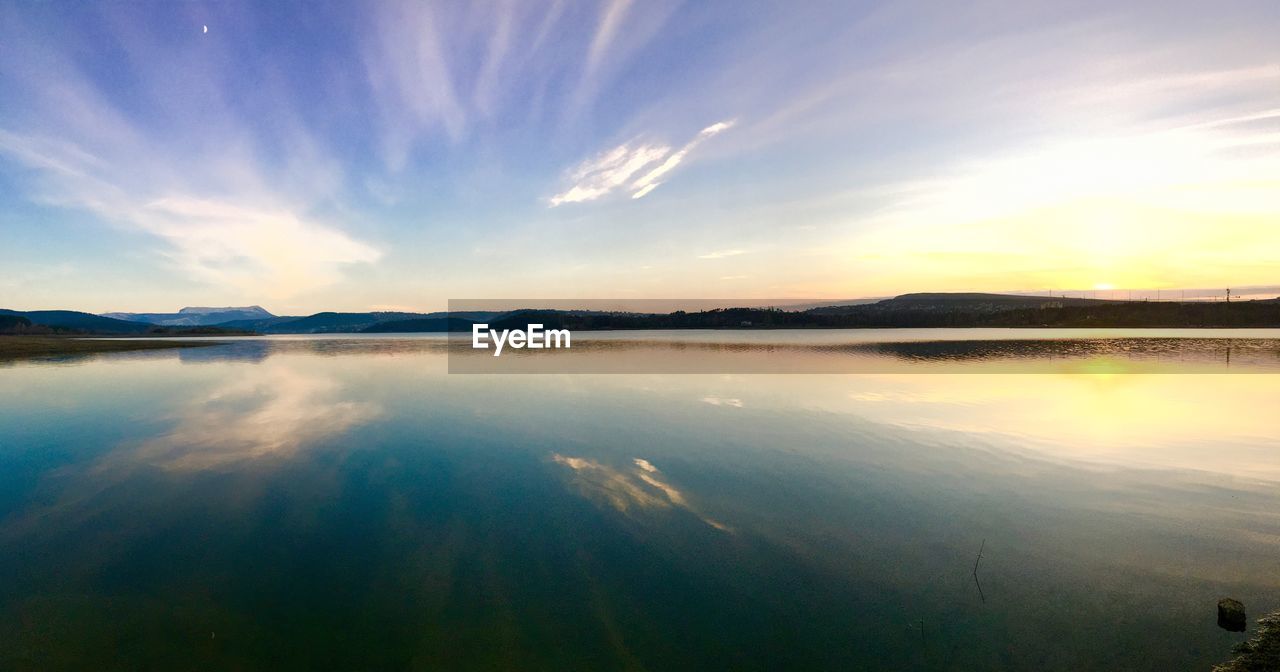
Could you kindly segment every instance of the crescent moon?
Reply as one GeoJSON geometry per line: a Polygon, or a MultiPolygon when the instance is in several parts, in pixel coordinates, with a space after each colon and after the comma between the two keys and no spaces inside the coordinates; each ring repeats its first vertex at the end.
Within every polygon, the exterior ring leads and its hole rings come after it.
{"type": "Polygon", "coordinates": [[[207,25],[204,25],[203,28],[203,33],[206,33],[207,35],[208,29],[207,25]]]}

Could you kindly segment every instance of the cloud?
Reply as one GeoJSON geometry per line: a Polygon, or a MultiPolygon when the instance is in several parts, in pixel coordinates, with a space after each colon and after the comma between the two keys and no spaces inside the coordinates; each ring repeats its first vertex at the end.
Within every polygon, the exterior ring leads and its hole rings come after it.
{"type": "Polygon", "coordinates": [[[607,93],[611,82],[622,77],[652,40],[661,40],[670,34],[663,28],[680,8],[680,1],[654,0],[639,3],[634,0],[610,0],[600,3],[580,4],[580,8],[599,8],[594,32],[575,27],[573,37],[563,36],[562,41],[590,37],[589,44],[573,49],[568,69],[578,71],[577,85],[567,95],[565,114],[561,121],[565,124],[571,124],[579,120],[583,112],[588,112],[603,92],[607,93]]]}
{"type": "Polygon", "coordinates": [[[728,121],[719,122],[703,129],[697,136],[678,151],[670,156],[661,164],[634,182],[630,188],[637,190],[632,194],[632,199],[640,199],[662,184],[659,179],[677,167],[693,149],[703,142],[719,133],[732,127],[736,123],[733,119],[728,121]]]}
{"type": "Polygon", "coordinates": [[[631,5],[631,0],[612,0],[602,11],[601,16],[597,30],[592,40],[584,69],[584,76],[588,78],[596,73],[624,18],[631,5]]]}
{"type": "Polygon", "coordinates": [[[637,146],[624,144],[583,163],[573,170],[570,176],[572,187],[550,198],[551,207],[555,207],[565,203],[583,202],[598,199],[625,185],[632,192],[631,199],[641,199],[663,183],[658,181],[682,163],[693,149],[708,139],[733,126],[735,121],[729,120],[716,123],[703,129],[693,139],[674,153],[670,146],[649,144],[637,146]],[[632,182],[631,178],[646,167],[650,169],[632,182]]]}
{"type": "MultiPolygon", "coordinates": [[[[716,18],[716,12],[676,0],[437,3],[390,0],[366,12],[326,5],[292,27],[300,50],[274,50],[273,18],[243,5],[219,5],[208,21],[225,27],[194,39],[178,38],[172,16],[114,3],[85,21],[16,6],[0,23],[0,72],[3,181],[21,196],[102,214],[92,218],[153,237],[145,245],[201,278],[298,292],[335,281],[346,265],[376,259],[377,249],[355,228],[361,208],[379,211],[378,241],[466,249],[501,238],[539,217],[528,209],[645,199],[709,152],[734,155],[733,199],[707,183],[680,190],[689,200],[660,218],[622,222],[573,244],[621,268],[653,255],[652,241],[683,241],[688,257],[649,279],[656,291],[694,280],[698,240],[734,221],[735,236],[714,245],[743,246],[783,227],[816,227],[825,234],[780,241],[772,256],[785,286],[804,292],[892,293],[935,286],[1029,287],[1039,282],[1161,280],[1154,272],[1118,280],[1111,272],[1150,235],[1169,264],[1198,271],[1188,282],[1268,282],[1276,169],[1260,161],[1273,130],[1280,72],[1263,14],[1251,7],[1225,12],[1181,2],[1167,21],[1151,22],[1147,12],[1081,11],[1065,17],[1042,2],[995,26],[972,7],[940,5],[923,20],[907,7],[834,4],[817,13],[767,6],[712,33],[688,29],[716,18]],[[1224,148],[1255,175],[1209,185],[1198,177],[1152,185],[1147,178],[1236,162],[1228,157],[1205,162],[1188,143],[1102,143],[1077,160],[1058,142],[1132,136],[1156,126],[1186,126],[1189,137],[1226,133],[1228,123],[1244,144],[1224,148]],[[1211,259],[1198,248],[1162,244],[1170,228],[1188,243],[1192,209],[1207,232],[1230,230],[1211,259]],[[1133,219],[1106,202],[1086,203],[1090,193],[1122,191],[1153,193],[1133,219]],[[1102,278],[1059,277],[1058,262],[1106,272],[1102,278]],[[254,221],[247,241],[224,240],[216,229],[254,221]],[[1054,192],[1082,192],[1065,211],[1054,192]],[[1092,239],[1064,249],[1060,242],[1083,231],[1092,239]],[[1166,227],[1165,204],[1186,222],[1166,227]],[[977,256],[994,248],[1015,264],[977,256]],[[555,173],[549,185],[541,180],[549,156],[555,173]],[[901,201],[884,189],[912,185],[901,201]],[[200,203],[179,212],[156,203],[200,203]],[[958,252],[968,259],[954,264],[937,255],[958,252]],[[565,158],[569,138],[587,143],[565,158]]],[[[368,291],[398,291],[418,281],[392,269],[360,280],[368,291]]],[[[105,238],[101,254],[120,254],[137,236],[105,238]]],[[[531,245],[564,251],[563,237],[544,235],[531,245]]],[[[477,282],[463,270],[454,282],[477,282]]]]}
{"type": "MultiPolygon", "coordinates": [[[[383,158],[389,169],[396,172],[405,168],[416,145],[432,131],[442,130],[454,143],[460,141],[467,132],[469,123],[468,112],[455,84],[457,78],[447,57],[449,47],[439,27],[444,21],[433,4],[413,2],[386,3],[374,14],[376,26],[370,39],[365,42],[363,62],[374,105],[377,109],[383,158]]],[[[488,105],[493,93],[482,89],[476,94],[488,105]]],[[[482,73],[480,80],[486,87],[490,75],[482,73]]],[[[504,46],[496,56],[502,58],[504,46]]]]}
{"type": "Polygon", "coordinates": [[[670,152],[670,147],[658,145],[643,145],[636,147],[622,145],[580,165],[573,171],[571,178],[574,183],[568,190],[551,198],[550,202],[553,207],[563,204],[593,200],[609,193],[626,182],[635,174],[647,165],[664,157],[670,152]]]}
{"type": "Polygon", "coordinates": [[[26,199],[39,204],[83,211],[109,227],[151,237],[145,245],[180,282],[195,278],[219,289],[234,288],[255,299],[289,297],[339,281],[345,265],[377,262],[382,252],[341,229],[342,220],[353,220],[352,208],[341,202],[348,166],[310,122],[311,110],[290,96],[292,83],[280,67],[263,67],[259,85],[244,88],[237,77],[234,46],[211,35],[194,43],[170,43],[134,26],[133,16],[123,9],[121,16],[109,12],[106,20],[131,27],[117,35],[124,56],[110,67],[127,73],[131,86],[119,90],[117,78],[101,79],[74,57],[79,40],[43,39],[38,25],[0,27],[0,41],[11,41],[18,48],[0,54],[0,84],[24,101],[0,117],[0,165],[11,167],[26,199]]]}
{"type": "Polygon", "coordinates": [[[643,197],[659,186],[659,184],[655,183],[653,184],[649,184],[641,188],[637,191],[632,194],[632,199],[638,199],[643,197]]]}
{"type": "Polygon", "coordinates": [[[142,231],[165,242],[158,251],[177,271],[216,285],[235,287],[248,294],[277,300],[338,281],[342,265],[377,262],[382,252],[331,226],[299,214],[298,208],[245,196],[204,197],[180,190],[149,198],[144,189],[115,178],[114,165],[69,142],[17,135],[0,129],[0,152],[35,170],[33,197],[56,206],[81,209],[94,213],[117,227],[142,231]]]}
{"type": "Polygon", "coordinates": [[[747,251],[740,249],[731,249],[729,250],[715,251],[700,255],[696,258],[703,259],[719,259],[747,254],[747,251]]]}
{"type": "Polygon", "coordinates": [[[167,241],[173,247],[167,255],[181,268],[215,283],[229,285],[270,298],[285,298],[315,287],[331,284],[339,279],[339,267],[348,264],[376,262],[381,256],[380,251],[333,228],[301,218],[289,210],[246,207],[224,202],[178,196],[165,198],[149,203],[132,217],[132,221],[167,241]]]}

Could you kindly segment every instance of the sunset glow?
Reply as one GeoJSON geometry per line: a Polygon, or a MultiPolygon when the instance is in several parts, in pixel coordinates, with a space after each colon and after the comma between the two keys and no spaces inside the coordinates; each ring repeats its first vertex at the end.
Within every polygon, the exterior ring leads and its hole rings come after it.
{"type": "Polygon", "coordinates": [[[179,5],[157,12],[117,3],[67,17],[43,5],[12,5],[0,25],[0,83],[10,94],[0,108],[0,242],[18,261],[1,288],[15,307],[64,306],[95,310],[141,309],[158,305],[263,303],[289,313],[390,305],[430,310],[463,296],[860,297],[919,291],[1078,291],[1271,286],[1280,263],[1280,49],[1271,2],[1222,11],[1196,4],[1074,8],[1069,21],[1050,5],[1026,6],[995,24],[979,9],[943,3],[918,12],[896,5],[814,4],[801,11],[765,4],[726,24],[711,6],[616,1],[562,8],[522,2],[490,11],[464,4],[378,3],[365,13],[336,5],[291,28],[296,51],[271,51],[279,32],[247,5],[179,5]],[[98,30],[102,24],[137,26],[123,33],[98,30]]]}

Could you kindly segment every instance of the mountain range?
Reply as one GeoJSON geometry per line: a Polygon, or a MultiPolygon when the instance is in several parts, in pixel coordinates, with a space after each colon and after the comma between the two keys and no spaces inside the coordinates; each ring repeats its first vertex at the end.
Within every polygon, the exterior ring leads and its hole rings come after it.
{"type": "Polygon", "coordinates": [[[841,302],[836,305],[793,306],[787,309],[737,308],[663,314],[589,311],[539,310],[443,312],[323,312],[305,316],[277,316],[259,306],[235,307],[187,307],[175,313],[105,313],[101,315],[65,310],[20,311],[0,309],[0,332],[19,333],[49,332],[115,335],[256,333],[261,334],[371,333],[408,333],[469,331],[473,323],[486,322],[494,328],[522,327],[535,319],[548,327],[580,330],[629,329],[943,327],[1280,327],[1280,299],[1227,302],[1154,302],[975,293],[915,293],[872,302],[841,302]]]}
{"type": "Polygon", "coordinates": [[[119,335],[130,334],[141,334],[150,331],[155,325],[147,323],[123,320],[76,311],[58,310],[20,311],[0,309],[0,315],[25,318],[28,327],[35,326],[45,327],[57,331],[81,332],[119,335]]]}
{"type": "Polygon", "coordinates": [[[132,322],[140,322],[165,326],[209,326],[236,320],[260,320],[273,318],[276,316],[257,305],[245,307],[188,307],[180,309],[177,313],[135,313],[117,312],[105,313],[101,315],[103,317],[132,322]]]}

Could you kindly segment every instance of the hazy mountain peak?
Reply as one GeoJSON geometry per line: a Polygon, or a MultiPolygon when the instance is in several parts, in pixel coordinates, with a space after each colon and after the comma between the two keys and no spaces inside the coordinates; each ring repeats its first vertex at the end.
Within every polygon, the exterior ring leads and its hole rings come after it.
{"type": "Polygon", "coordinates": [[[185,307],[176,313],[104,313],[103,316],[117,319],[143,322],[165,326],[203,326],[238,320],[257,320],[274,318],[275,316],[261,307],[256,305],[244,307],[185,307]]]}
{"type": "Polygon", "coordinates": [[[274,315],[257,305],[243,307],[186,307],[182,308],[177,312],[180,314],[207,314],[232,312],[257,314],[263,317],[274,317],[274,315]]]}

